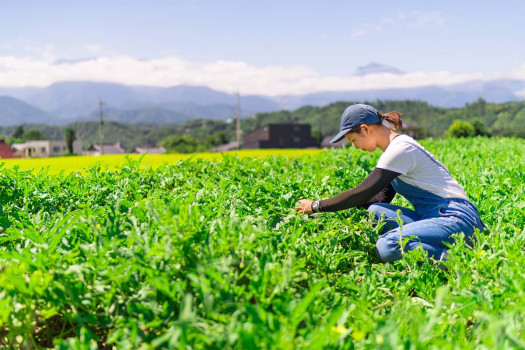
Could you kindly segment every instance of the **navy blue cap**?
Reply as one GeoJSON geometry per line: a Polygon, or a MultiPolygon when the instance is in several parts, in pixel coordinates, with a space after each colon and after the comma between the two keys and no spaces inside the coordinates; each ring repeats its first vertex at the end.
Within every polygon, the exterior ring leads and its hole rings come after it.
{"type": "Polygon", "coordinates": [[[377,110],[373,107],[368,105],[362,104],[355,104],[348,107],[344,112],[341,118],[340,127],[340,131],[329,143],[335,143],[340,141],[351,129],[355,129],[364,124],[371,124],[376,123],[380,121],[377,110]]]}

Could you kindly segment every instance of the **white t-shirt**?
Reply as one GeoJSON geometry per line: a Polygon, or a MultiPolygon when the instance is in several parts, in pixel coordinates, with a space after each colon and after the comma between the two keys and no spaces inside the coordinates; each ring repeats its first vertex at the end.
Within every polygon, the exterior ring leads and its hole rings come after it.
{"type": "Polygon", "coordinates": [[[459,198],[469,200],[463,188],[450,174],[447,168],[413,139],[406,135],[399,135],[393,139],[381,156],[376,166],[378,168],[389,170],[399,173],[398,179],[408,184],[416,187],[422,190],[430,192],[442,198],[459,198]]]}

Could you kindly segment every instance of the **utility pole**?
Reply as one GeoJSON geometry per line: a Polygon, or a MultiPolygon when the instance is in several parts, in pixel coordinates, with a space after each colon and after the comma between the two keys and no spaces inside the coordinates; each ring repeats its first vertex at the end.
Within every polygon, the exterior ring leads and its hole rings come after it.
{"type": "Polygon", "coordinates": [[[100,148],[100,155],[103,155],[104,151],[103,140],[103,118],[102,107],[104,103],[100,100],[99,101],[99,130],[100,148]]]}
{"type": "Polygon", "coordinates": [[[241,149],[241,137],[240,118],[240,113],[241,115],[240,108],[240,96],[239,92],[236,93],[237,99],[237,103],[236,114],[237,124],[236,131],[237,137],[238,149],[241,149]]]}

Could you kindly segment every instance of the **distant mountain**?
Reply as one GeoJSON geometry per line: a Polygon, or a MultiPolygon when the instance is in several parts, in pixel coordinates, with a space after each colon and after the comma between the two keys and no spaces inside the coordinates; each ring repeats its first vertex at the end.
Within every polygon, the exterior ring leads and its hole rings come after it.
{"type": "MultiPolygon", "coordinates": [[[[113,121],[122,123],[141,124],[182,124],[193,119],[189,114],[180,113],[160,108],[141,108],[125,110],[121,110],[112,108],[104,108],[103,113],[103,119],[106,121],[113,121]]],[[[99,111],[95,111],[84,117],[75,119],[77,121],[91,121],[99,119],[99,111]]]]}
{"type": "Polygon", "coordinates": [[[35,122],[45,124],[53,123],[53,117],[49,114],[33,106],[14,98],[5,96],[0,96],[0,125],[18,125],[24,123],[33,123],[35,122]]]}
{"type": "Polygon", "coordinates": [[[396,68],[384,65],[382,65],[378,63],[371,63],[365,66],[359,67],[358,67],[355,73],[353,74],[360,76],[364,76],[369,74],[386,73],[399,74],[403,74],[405,73],[401,71],[396,68]]]}
{"type": "MultiPolygon", "coordinates": [[[[63,82],[53,84],[45,88],[36,88],[0,89],[0,93],[18,98],[56,116],[57,122],[63,123],[89,119],[94,115],[98,115],[98,101],[104,101],[104,109],[128,111],[135,109],[139,110],[168,110],[176,113],[181,120],[194,119],[227,119],[233,117],[236,112],[236,96],[201,86],[191,86],[183,85],[165,88],[159,87],[135,86],[127,86],[119,84],[88,82],[63,82]]],[[[241,97],[241,112],[244,117],[251,116],[257,113],[279,110],[279,104],[267,97],[246,95],[241,97]]],[[[154,123],[164,123],[164,120],[173,120],[173,114],[169,119],[164,111],[162,115],[150,114],[153,118],[147,122],[154,123]]]]}
{"type": "MultiPolygon", "coordinates": [[[[65,124],[77,121],[98,120],[99,108],[99,101],[103,101],[104,119],[128,123],[168,124],[173,123],[178,124],[197,119],[218,120],[227,120],[236,116],[237,100],[235,94],[217,91],[205,86],[194,86],[182,85],[170,87],[130,86],[111,83],[87,82],[58,82],[43,88],[27,87],[23,88],[0,88],[0,95],[8,96],[18,102],[3,100],[0,104],[0,125],[9,125],[25,123],[65,124]]],[[[294,110],[303,106],[322,106],[339,101],[411,100],[422,101],[438,107],[461,107],[482,98],[489,102],[498,103],[523,100],[521,95],[525,89],[525,81],[500,79],[491,81],[474,81],[443,86],[427,86],[410,88],[378,89],[354,91],[320,92],[286,97],[287,109],[294,110]]],[[[281,96],[241,95],[241,116],[246,118],[262,112],[271,112],[283,109],[285,98],[281,96]]],[[[376,63],[357,68],[356,74],[361,76],[378,73],[405,74],[398,69],[376,63]]]]}
{"type": "Polygon", "coordinates": [[[435,106],[449,108],[454,107],[458,108],[475,101],[480,97],[490,102],[499,103],[523,100],[515,92],[525,89],[525,82],[513,80],[497,80],[488,82],[478,81],[474,81],[467,83],[456,84],[445,86],[428,86],[412,88],[382,89],[354,91],[332,92],[322,92],[290,97],[288,99],[288,103],[291,109],[296,109],[305,105],[320,106],[339,101],[352,101],[357,102],[367,100],[367,101],[382,100],[412,100],[423,101],[435,106]]]}

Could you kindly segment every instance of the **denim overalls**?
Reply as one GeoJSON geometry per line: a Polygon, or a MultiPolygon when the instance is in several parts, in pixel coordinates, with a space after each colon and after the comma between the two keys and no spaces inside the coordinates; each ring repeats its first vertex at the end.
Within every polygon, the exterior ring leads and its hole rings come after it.
{"type": "Polygon", "coordinates": [[[409,240],[405,247],[405,251],[417,248],[420,244],[424,250],[428,251],[430,257],[439,260],[441,256],[448,248],[444,243],[453,243],[452,235],[459,232],[464,232],[466,243],[470,245],[475,228],[483,232],[483,225],[476,207],[469,200],[455,198],[451,199],[445,199],[431,193],[408,184],[397,178],[392,181],[392,185],[397,193],[401,194],[413,205],[415,210],[384,203],[377,203],[370,206],[368,210],[374,213],[377,219],[381,218],[382,214],[385,214],[384,219],[387,223],[386,228],[391,230],[384,233],[378,240],[376,244],[377,252],[381,261],[390,262],[403,258],[400,249],[400,230],[396,221],[397,215],[396,210],[401,210],[401,218],[404,223],[401,230],[401,238],[416,236],[409,240]]]}

